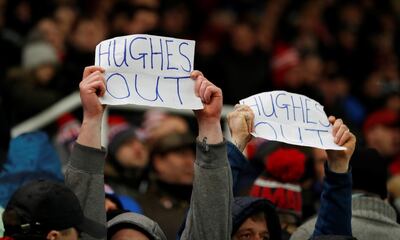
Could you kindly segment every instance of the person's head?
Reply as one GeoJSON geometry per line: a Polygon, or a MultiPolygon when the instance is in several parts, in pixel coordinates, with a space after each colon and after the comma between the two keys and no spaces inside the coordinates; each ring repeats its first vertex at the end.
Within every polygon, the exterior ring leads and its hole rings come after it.
{"type": "Polygon", "coordinates": [[[115,170],[121,170],[121,168],[130,169],[142,169],[146,167],[149,159],[149,153],[147,145],[139,137],[137,129],[131,126],[122,116],[117,115],[113,115],[108,118],[109,128],[109,144],[108,148],[109,158],[114,167],[119,168],[115,170]]]}
{"type": "Polygon", "coordinates": [[[268,200],[258,198],[246,197],[236,197],[234,200],[232,215],[233,216],[232,223],[232,235],[231,233],[232,240],[248,240],[263,239],[261,240],[270,239],[281,239],[281,230],[278,217],[274,207],[268,200]]]}
{"type": "Polygon", "coordinates": [[[270,239],[268,229],[266,223],[266,217],[264,211],[260,211],[253,214],[246,219],[241,225],[232,238],[234,240],[257,240],[255,239],[265,240],[270,239]]]}
{"type": "Polygon", "coordinates": [[[88,52],[93,52],[96,47],[98,43],[105,39],[107,32],[107,30],[103,23],[98,20],[89,18],[83,18],[78,21],[74,30],[71,35],[72,39],[73,46],[78,50],[85,53],[88,52]]]}
{"type": "Polygon", "coordinates": [[[54,17],[57,24],[60,30],[64,36],[69,35],[77,18],[78,13],[74,7],[67,5],[61,5],[55,10],[54,15],[54,17]]]}
{"type": "Polygon", "coordinates": [[[175,4],[165,4],[168,5],[164,10],[162,14],[162,30],[170,35],[175,36],[182,36],[182,34],[184,34],[186,29],[190,22],[190,13],[188,7],[182,2],[175,4]]]}
{"type": "Polygon", "coordinates": [[[123,210],[115,210],[107,213],[107,240],[122,240],[126,239],[145,240],[166,240],[166,236],[157,223],[143,215],[123,210]]]}
{"type": "Polygon", "coordinates": [[[382,156],[386,157],[390,157],[396,154],[399,150],[398,146],[400,145],[399,117],[397,113],[393,111],[389,110],[380,110],[370,114],[367,118],[364,123],[363,130],[366,141],[367,146],[376,149],[382,156]]]}
{"type": "Polygon", "coordinates": [[[138,7],[135,7],[131,14],[130,13],[130,18],[127,23],[125,27],[125,33],[130,34],[139,34],[148,33],[153,31],[158,27],[159,17],[157,10],[153,8],[142,6],[138,7]]]}
{"type": "Polygon", "coordinates": [[[141,168],[139,169],[145,168],[148,162],[148,149],[144,142],[138,139],[134,129],[130,128],[116,135],[114,140],[110,144],[109,148],[115,159],[122,167],[127,168],[141,168]]]}
{"type": "Polygon", "coordinates": [[[36,28],[44,39],[52,45],[56,50],[60,50],[63,48],[65,35],[60,31],[59,27],[56,22],[56,21],[51,18],[43,18],[37,23],[36,28]]]}
{"type": "Polygon", "coordinates": [[[168,135],[175,133],[185,133],[189,132],[189,127],[188,123],[185,119],[180,116],[169,114],[159,109],[153,109],[148,111],[144,114],[144,118],[142,124],[143,133],[144,133],[146,141],[147,142],[152,145],[153,144],[160,139],[168,135]]]}
{"type": "Polygon", "coordinates": [[[23,49],[22,58],[22,65],[25,70],[31,72],[38,85],[46,85],[52,80],[56,73],[56,67],[59,61],[58,60],[55,48],[50,44],[44,41],[36,41],[27,44],[23,49]]]}
{"type": "Polygon", "coordinates": [[[305,153],[303,149],[280,143],[275,150],[273,149],[265,155],[264,159],[265,171],[254,183],[250,191],[251,196],[264,198],[269,200],[276,206],[281,225],[286,232],[291,233],[297,228],[302,215],[302,187],[301,183],[304,179],[311,178],[313,174],[307,154],[305,153]]]}
{"type": "Polygon", "coordinates": [[[62,184],[45,180],[35,180],[23,186],[14,193],[6,207],[2,217],[5,230],[5,235],[17,239],[26,239],[77,240],[81,231],[95,237],[99,238],[105,236],[105,227],[100,224],[85,217],[78,199],[75,195],[69,188],[62,184]]]}
{"type": "Polygon", "coordinates": [[[194,172],[193,164],[195,157],[194,144],[194,140],[192,136],[187,134],[172,133],[161,138],[154,144],[151,156],[152,166],[159,180],[170,184],[191,185],[193,180],[194,172]]]}
{"type": "Polygon", "coordinates": [[[252,53],[256,47],[257,42],[256,35],[254,28],[250,23],[244,22],[242,22],[237,24],[233,27],[231,35],[232,37],[232,47],[237,51],[243,54],[247,55],[252,53]]]}

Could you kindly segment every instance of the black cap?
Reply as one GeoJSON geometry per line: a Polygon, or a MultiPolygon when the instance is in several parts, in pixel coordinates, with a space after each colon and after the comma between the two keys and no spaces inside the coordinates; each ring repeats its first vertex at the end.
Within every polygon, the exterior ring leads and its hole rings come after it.
{"type": "Polygon", "coordinates": [[[11,226],[4,222],[6,233],[11,236],[14,234],[28,234],[32,232],[40,232],[54,230],[64,230],[73,227],[82,232],[86,233],[95,238],[102,238],[106,236],[106,230],[105,226],[87,218],[84,215],[78,199],[74,193],[69,188],[62,184],[46,180],[35,180],[18,189],[13,195],[6,207],[5,212],[13,210],[18,215],[21,225],[17,226],[11,226]],[[7,230],[12,229],[11,232],[7,230]]]}

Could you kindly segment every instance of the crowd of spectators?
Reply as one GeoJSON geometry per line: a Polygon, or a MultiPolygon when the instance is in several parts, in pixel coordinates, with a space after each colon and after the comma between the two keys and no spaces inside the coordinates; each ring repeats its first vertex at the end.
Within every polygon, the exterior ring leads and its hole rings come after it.
{"type": "MultiPolygon", "coordinates": [[[[397,239],[400,235],[400,26],[400,0],[314,0],[300,1],[278,0],[96,0],[40,0],[0,0],[0,212],[7,207],[7,203],[15,204],[17,197],[10,198],[19,187],[34,179],[42,178],[65,183],[78,196],[84,214],[103,225],[106,221],[94,206],[105,204],[109,240],[126,228],[139,230],[149,239],[194,239],[198,237],[221,236],[228,231],[232,239],[252,239],[244,226],[266,225],[268,232],[260,233],[261,239],[307,239],[313,235],[352,235],[358,239],[397,239]],[[252,112],[244,106],[236,106],[227,119],[232,141],[226,141],[227,157],[231,171],[223,172],[224,160],[209,162],[208,143],[202,138],[195,138],[198,129],[202,135],[200,114],[196,113],[196,120],[171,114],[167,110],[151,109],[145,112],[111,112],[108,118],[107,152],[103,170],[101,164],[90,167],[77,157],[101,158],[104,154],[97,145],[92,145],[81,136],[98,133],[84,124],[88,114],[82,95],[83,83],[96,72],[84,68],[94,64],[94,49],[104,39],[131,34],[148,34],[196,40],[195,67],[223,91],[223,104],[235,105],[242,99],[260,92],[282,90],[306,95],[321,103],[326,113],[340,118],[357,138],[357,149],[343,157],[318,149],[293,146],[251,137],[252,112]],[[83,111],[65,113],[43,131],[24,134],[11,140],[10,129],[79,89],[80,85],[83,111]],[[224,186],[234,199],[216,190],[215,196],[210,196],[218,178],[207,167],[226,177],[224,186]],[[350,162],[351,166],[342,171],[329,165],[343,158],[350,162]],[[198,220],[210,218],[204,226],[195,227],[198,220]],[[95,191],[100,187],[106,199],[99,199],[95,191]],[[218,216],[228,218],[213,225],[212,219],[218,216]],[[330,205],[332,200],[344,204],[336,209],[330,205]],[[195,211],[203,207],[211,208],[203,214],[195,211]],[[215,235],[203,232],[207,225],[215,235]],[[329,228],[334,220],[342,223],[329,228]],[[78,185],[81,180],[91,189],[78,185]],[[97,178],[104,173],[104,183],[97,178]],[[207,178],[208,182],[199,180],[199,176],[207,178]]],[[[217,140],[211,146],[212,157],[224,155],[217,140]]],[[[65,193],[64,186],[45,182],[38,183],[65,193]]],[[[77,229],[95,237],[101,230],[83,228],[77,229]]],[[[341,145],[353,147],[352,136],[346,135],[341,145]]],[[[193,80],[204,78],[195,72],[193,80]]],[[[332,119],[331,124],[339,124],[337,119],[332,119]]]]}

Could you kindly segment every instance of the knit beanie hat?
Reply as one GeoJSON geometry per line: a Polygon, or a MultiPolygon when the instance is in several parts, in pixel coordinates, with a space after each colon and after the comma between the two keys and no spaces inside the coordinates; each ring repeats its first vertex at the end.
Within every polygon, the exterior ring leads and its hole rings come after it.
{"type": "Polygon", "coordinates": [[[57,119],[58,130],[57,132],[56,139],[57,143],[64,144],[72,142],[74,142],[77,138],[79,134],[81,125],[80,123],[75,116],[70,113],[66,113],[57,119]]]}
{"type": "Polygon", "coordinates": [[[293,47],[283,42],[279,42],[274,50],[272,60],[273,79],[275,87],[285,87],[285,80],[286,74],[300,63],[300,57],[298,51],[293,47]]]}
{"type": "Polygon", "coordinates": [[[52,46],[52,45],[46,42],[42,41],[38,41],[36,42],[29,43],[24,47],[22,55],[22,65],[24,69],[31,70],[36,68],[44,64],[58,64],[57,54],[55,49],[52,46]]]}
{"type": "Polygon", "coordinates": [[[299,183],[305,172],[306,155],[298,149],[291,147],[280,147],[266,156],[264,161],[265,167],[265,173],[257,179],[254,183],[250,193],[251,196],[265,198],[271,201],[277,208],[278,213],[287,213],[294,216],[297,220],[301,218],[302,210],[302,202],[301,187],[299,183]]]}
{"type": "Polygon", "coordinates": [[[108,135],[109,144],[108,147],[108,154],[114,157],[119,148],[129,140],[131,139],[135,139],[137,138],[136,129],[129,124],[126,120],[126,119],[121,116],[117,115],[111,115],[108,119],[109,130],[108,135]]]}
{"type": "Polygon", "coordinates": [[[366,135],[369,131],[369,130],[374,128],[375,126],[384,125],[382,126],[392,127],[399,126],[399,121],[400,119],[398,114],[394,111],[386,109],[383,109],[376,111],[368,115],[364,123],[363,128],[363,133],[366,135]]]}

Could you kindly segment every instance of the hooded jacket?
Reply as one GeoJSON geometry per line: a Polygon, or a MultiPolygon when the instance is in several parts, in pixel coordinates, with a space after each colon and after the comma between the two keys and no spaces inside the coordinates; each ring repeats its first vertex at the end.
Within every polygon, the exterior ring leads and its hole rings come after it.
{"type": "Polygon", "coordinates": [[[158,224],[149,218],[143,215],[131,212],[126,212],[118,215],[111,219],[107,222],[107,226],[108,238],[109,238],[115,233],[119,230],[126,227],[131,225],[133,229],[137,229],[143,233],[147,236],[152,240],[167,240],[166,236],[158,224]]]}
{"type": "Polygon", "coordinates": [[[232,234],[233,236],[246,219],[258,212],[262,211],[265,213],[267,225],[271,239],[277,240],[281,240],[281,229],[279,219],[277,214],[275,208],[271,202],[265,199],[250,197],[235,197],[232,209],[232,234]]]}

